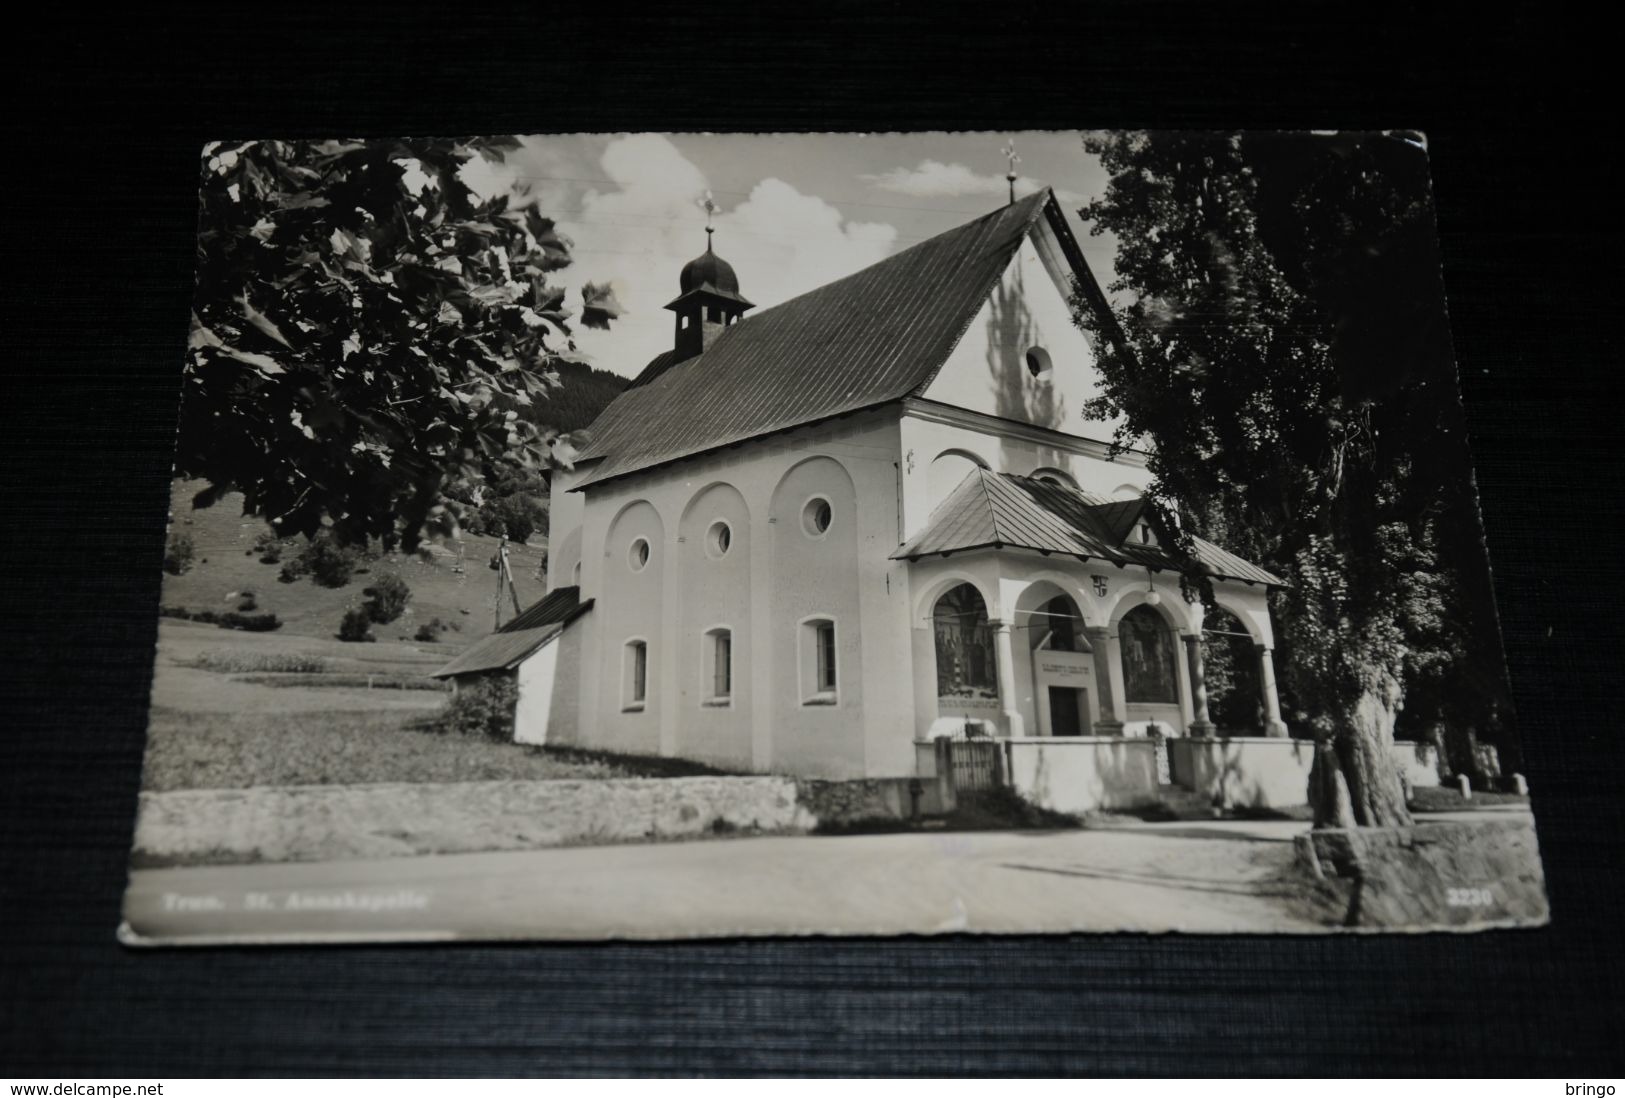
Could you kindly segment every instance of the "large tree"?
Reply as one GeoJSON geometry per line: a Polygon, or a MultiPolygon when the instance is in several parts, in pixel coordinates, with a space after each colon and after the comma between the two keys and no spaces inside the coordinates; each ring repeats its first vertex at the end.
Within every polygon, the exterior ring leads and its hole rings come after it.
{"type": "Polygon", "coordinates": [[[1079,212],[1095,234],[1110,231],[1118,243],[1112,307],[1104,314],[1077,294],[1075,318],[1094,335],[1104,389],[1092,412],[1123,417],[1116,444],[1149,443],[1154,501],[1188,517],[1171,536],[1186,553],[1193,527],[1266,564],[1290,583],[1272,598],[1289,719],[1320,742],[1309,789],[1318,825],[1389,825],[1410,821],[1391,753],[1394,726],[1408,691],[1435,699],[1469,692],[1489,661],[1465,659],[1489,624],[1459,572],[1479,532],[1440,279],[1425,152],[1418,141],[1402,135],[1244,135],[1116,133],[1087,136],[1085,145],[1110,175],[1106,191],[1079,212]]]}
{"type": "MultiPolygon", "coordinates": [[[[570,262],[569,245],[542,211],[504,195],[481,199],[468,186],[461,171],[476,156],[498,161],[517,144],[513,139],[262,142],[207,148],[201,186],[197,288],[179,426],[176,473],[209,480],[195,505],[206,506],[230,490],[242,491],[247,512],[265,516],[280,534],[331,532],[342,541],[378,540],[412,549],[426,531],[453,533],[486,484],[550,466],[557,435],[522,413],[553,384],[549,366],[574,352],[565,293],[548,278],[570,262]]],[[[583,290],[578,322],[605,327],[619,310],[606,288],[589,285],[583,290]]]]}

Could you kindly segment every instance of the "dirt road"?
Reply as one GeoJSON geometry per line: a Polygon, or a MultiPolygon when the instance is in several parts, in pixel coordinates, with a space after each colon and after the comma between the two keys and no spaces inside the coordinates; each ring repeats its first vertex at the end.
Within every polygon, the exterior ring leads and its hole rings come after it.
{"type": "Polygon", "coordinates": [[[126,904],[129,938],[203,942],[219,940],[675,937],[788,933],[898,933],[1145,930],[1299,932],[1321,927],[1301,901],[1302,885],[1291,875],[1292,839],[1306,824],[1274,821],[1155,824],[1090,831],[917,833],[826,837],[773,837],[322,863],[135,870],[126,904]]]}

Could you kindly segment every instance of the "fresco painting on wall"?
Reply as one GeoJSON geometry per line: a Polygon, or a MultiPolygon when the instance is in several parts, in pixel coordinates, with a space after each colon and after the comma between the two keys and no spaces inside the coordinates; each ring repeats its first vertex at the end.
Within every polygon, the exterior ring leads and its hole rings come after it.
{"type": "Polygon", "coordinates": [[[1167,624],[1150,608],[1142,606],[1129,611],[1121,621],[1120,627],[1126,700],[1132,703],[1176,703],[1178,698],[1177,679],[1174,662],[1173,639],[1167,624]]]}

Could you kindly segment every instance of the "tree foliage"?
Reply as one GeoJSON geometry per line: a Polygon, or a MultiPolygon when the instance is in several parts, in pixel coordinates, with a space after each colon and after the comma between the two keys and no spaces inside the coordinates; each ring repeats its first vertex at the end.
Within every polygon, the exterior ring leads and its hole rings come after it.
{"type": "Polygon", "coordinates": [[[374,618],[368,606],[355,606],[348,609],[341,620],[338,635],[341,640],[348,642],[372,642],[376,639],[371,630],[374,618]]]}
{"type": "Polygon", "coordinates": [[[1321,821],[1380,825],[1409,819],[1387,748],[1407,690],[1452,680],[1440,695],[1468,692],[1461,660],[1477,621],[1454,568],[1465,517],[1477,526],[1440,280],[1425,156],[1419,144],[1400,136],[1113,134],[1085,138],[1111,178],[1106,192],[1079,212],[1096,234],[1111,231],[1118,243],[1114,308],[1104,316],[1078,293],[1075,319],[1094,335],[1104,390],[1089,411],[1123,418],[1116,444],[1150,442],[1154,500],[1191,518],[1170,540],[1188,553],[1191,527],[1282,575],[1291,584],[1272,598],[1290,720],[1323,744],[1317,758],[1321,821]]]}
{"type": "Polygon", "coordinates": [[[163,570],[173,575],[182,575],[192,567],[195,556],[194,542],[190,535],[184,532],[175,532],[168,539],[163,560],[163,570]]]}
{"type": "Polygon", "coordinates": [[[405,611],[411,599],[411,591],[409,585],[397,575],[386,574],[372,585],[363,589],[368,601],[364,604],[372,621],[382,625],[398,620],[405,611]]]}
{"type": "MultiPolygon", "coordinates": [[[[425,532],[455,534],[465,508],[447,489],[550,466],[556,433],[523,414],[551,389],[550,366],[574,353],[566,295],[548,277],[570,263],[569,244],[535,206],[517,207],[506,195],[480,200],[460,172],[475,157],[498,160],[517,143],[512,139],[257,143],[207,148],[202,179],[197,288],[180,423],[177,473],[211,482],[194,503],[205,507],[233,488],[244,492],[246,511],[267,516],[280,536],[330,529],[346,544],[373,538],[412,549],[425,532]]],[[[606,327],[620,310],[608,288],[593,286],[583,297],[579,323],[606,327]]]]}

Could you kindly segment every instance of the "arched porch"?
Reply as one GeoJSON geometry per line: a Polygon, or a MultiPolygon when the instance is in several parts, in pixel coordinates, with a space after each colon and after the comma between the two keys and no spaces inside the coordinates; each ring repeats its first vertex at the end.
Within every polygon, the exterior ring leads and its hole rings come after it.
{"type": "Polygon", "coordinates": [[[1286,731],[1279,714],[1269,642],[1259,623],[1268,613],[1262,589],[1223,591],[1216,614],[1186,600],[1173,573],[1007,550],[982,551],[911,563],[915,638],[917,734],[992,734],[1015,737],[1138,736],[1156,727],[1168,736],[1282,736],[1286,731]],[[1210,704],[1207,665],[1215,638],[1228,647],[1222,673],[1235,670],[1235,654],[1245,655],[1245,667],[1226,678],[1216,723],[1210,704]],[[1233,696],[1239,681],[1250,697],[1239,701],[1233,696]]]}

